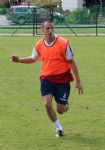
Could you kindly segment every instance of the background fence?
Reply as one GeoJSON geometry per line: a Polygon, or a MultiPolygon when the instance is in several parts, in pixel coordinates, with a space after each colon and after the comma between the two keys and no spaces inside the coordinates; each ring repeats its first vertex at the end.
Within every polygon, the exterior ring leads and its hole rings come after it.
{"type": "MultiPolygon", "coordinates": [[[[64,11],[60,9],[59,10],[56,8],[51,9],[45,8],[43,9],[47,9],[47,10],[50,14],[51,19],[54,21],[55,25],[55,30],[56,34],[69,35],[79,36],[82,35],[92,35],[94,36],[105,35],[105,8],[100,8],[99,6],[95,6],[91,8],[78,8],[72,12],[69,10],[64,11]]],[[[0,34],[3,35],[37,35],[42,34],[40,28],[41,21],[39,24],[38,22],[36,18],[37,17],[34,17],[36,12],[33,11],[32,14],[33,19],[31,23],[30,24],[28,20],[25,20],[25,23],[21,24],[17,22],[13,22],[13,20],[9,21],[7,18],[8,14],[8,9],[2,8],[4,9],[0,9],[0,34]]],[[[43,17],[43,12],[41,12],[40,13],[43,17]]]]}

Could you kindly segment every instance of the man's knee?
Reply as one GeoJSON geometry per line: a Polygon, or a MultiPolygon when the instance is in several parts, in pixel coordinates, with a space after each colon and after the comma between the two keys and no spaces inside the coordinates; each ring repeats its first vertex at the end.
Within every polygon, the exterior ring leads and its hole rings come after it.
{"type": "Polygon", "coordinates": [[[45,108],[48,110],[50,110],[52,107],[51,103],[50,103],[46,101],[44,104],[45,108]]]}
{"type": "Polygon", "coordinates": [[[65,110],[61,108],[57,108],[57,112],[60,114],[62,114],[66,111],[65,110]]]}
{"type": "Polygon", "coordinates": [[[57,104],[57,111],[59,114],[63,114],[64,112],[68,111],[68,106],[67,105],[57,104]]]}
{"type": "Polygon", "coordinates": [[[51,109],[52,105],[52,95],[48,95],[48,96],[43,97],[44,101],[44,105],[47,110],[50,109],[51,109]]]}
{"type": "Polygon", "coordinates": [[[52,105],[51,101],[50,101],[46,99],[44,102],[44,105],[46,109],[50,111],[52,107],[52,105]]]}

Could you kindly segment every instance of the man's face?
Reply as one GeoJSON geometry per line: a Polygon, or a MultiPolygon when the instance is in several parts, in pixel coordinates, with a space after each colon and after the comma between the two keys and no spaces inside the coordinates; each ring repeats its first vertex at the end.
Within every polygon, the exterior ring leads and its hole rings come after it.
{"type": "Polygon", "coordinates": [[[44,32],[45,37],[49,37],[50,38],[54,36],[54,24],[53,23],[49,23],[45,22],[42,28],[43,34],[44,32]]]}

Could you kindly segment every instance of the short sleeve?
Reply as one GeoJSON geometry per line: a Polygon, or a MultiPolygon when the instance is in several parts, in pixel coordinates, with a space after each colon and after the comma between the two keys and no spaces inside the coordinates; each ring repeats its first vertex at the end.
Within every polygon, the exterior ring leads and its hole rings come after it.
{"type": "Polygon", "coordinates": [[[74,59],[73,58],[74,56],[73,51],[69,44],[67,46],[65,58],[68,60],[74,59]]]}
{"type": "Polygon", "coordinates": [[[39,55],[36,49],[35,50],[35,46],[32,51],[31,59],[32,58],[34,60],[38,59],[39,55]]]}

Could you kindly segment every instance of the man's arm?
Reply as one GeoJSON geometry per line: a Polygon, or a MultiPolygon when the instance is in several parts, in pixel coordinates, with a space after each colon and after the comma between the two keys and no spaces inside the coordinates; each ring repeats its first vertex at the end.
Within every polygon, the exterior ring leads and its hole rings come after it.
{"type": "Polygon", "coordinates": [[[19,63],[23,63],[30,64],[35,62],[35,61],[32,57],[20,58],[17,56],[11,56],[9,59],[14,62],[19,63]]]}
{"type": "Polygon", "coordinates": [[[17,56],[11,56],[9,59],[14,62],[19,63],[24,63],[29,64],[34,63],[37,59],[38,61],[39,55],[36,49],[35,50],[35,46],[32,51],[32,55],[29,57],[21,58],[17,56]]]}
{"type": "Polygon", "coordinates": [[[78,68],[74,60],[72,59],[70,60],[69,61],[72,66],[72,70],[75,77],[76,83],[76,87],[78,90],[79,94],[83,94],[83,88],[81,82],[79,73],[78,68]]]}

